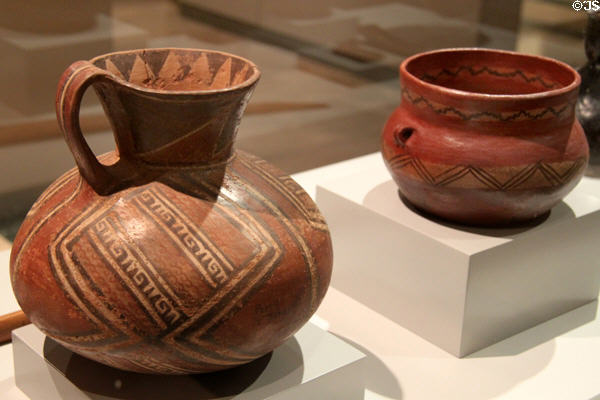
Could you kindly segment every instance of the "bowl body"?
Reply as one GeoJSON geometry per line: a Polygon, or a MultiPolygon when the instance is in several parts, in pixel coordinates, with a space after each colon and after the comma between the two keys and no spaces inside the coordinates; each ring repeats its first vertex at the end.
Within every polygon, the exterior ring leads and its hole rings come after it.
{"type": "Polygon", "coordinates": [[[445,219],[471,225],[507,225],[536,218],[546,213],[575,186],[583,174],[589,157],[587,141],[580,125],[575,118],[574,110],[580,79],[576,71],[567,65],[551,59],[505,51],[481,49],[446,49],[411,56],[400,65],[402,101],[387,121],[382,136],[382,155],[389,170],[399,187],[401,195],[418,208],[445,219]]]}

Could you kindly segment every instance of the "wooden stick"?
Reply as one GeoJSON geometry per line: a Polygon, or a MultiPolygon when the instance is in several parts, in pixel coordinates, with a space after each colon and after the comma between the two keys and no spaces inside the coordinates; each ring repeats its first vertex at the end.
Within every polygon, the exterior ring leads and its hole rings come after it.
{"type": "Polygon", "coordinates": [[[29,324],[30,322],[25,314],[21,311],[17,311],[12,313],[11,313],[0,316],[0,344],[11,341],[11,334],[12,330],[16,329],[22,326],[29,324]]]}

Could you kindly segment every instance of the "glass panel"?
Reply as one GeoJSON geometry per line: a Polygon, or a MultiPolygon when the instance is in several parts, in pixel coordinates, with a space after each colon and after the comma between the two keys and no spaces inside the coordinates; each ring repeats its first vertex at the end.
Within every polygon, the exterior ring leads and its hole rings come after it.
{"type": "MultiPolygon", "coordinates": [[[[0,232],[5,239],[0,246],[7,247],[24,214],[40,191],[74,163],[60,135],[54,112],[54,96],[60,74],[71,62],[118,50],[155,47],[184,47],[218,49],[245,57],[255,62],[263,74],[240,126],[237,147],[251,152],[270,161],[291,173],[327,164],[379,150],[380,131],[387,117],[400,100],[397,66],[405,57],[418,52],[445,47],[491,47],[550,56],[576,66],[584,64],[583,33],[586,21],[586,11],[575,11],[568,0],[451,0],[442,2],[433,0],[176,0],[85,0],[30,1],[5,1],[0,3],[0,155],[6,170],[0,177],[0,232]]],[[[109,125],[92,91],[88,91],[81,109],[81,125],[95,152],[99,154],[115,147],[109,125]]]]}

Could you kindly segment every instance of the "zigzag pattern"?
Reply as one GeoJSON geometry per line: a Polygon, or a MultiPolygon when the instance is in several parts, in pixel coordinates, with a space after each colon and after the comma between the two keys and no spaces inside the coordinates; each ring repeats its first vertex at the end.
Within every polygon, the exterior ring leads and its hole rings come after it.
{"type": "MultiPolygon", "coordinates": [[[[392,157],[388,163],[391,169],[397,172],[410,167],[414,172],[413,176],[433,186],[448,186],[469,174],[474,180],[470,188],[490,189],[501,191],[515,190],[519,187],[527,186],[528,181],[535,176],[540,176],[536,172],[540,173],[547,180],[546,184],[541,186],[556,187],[563,185],[579,170],[585,165],[585,159],[581,158],[576,160],[560,163],[567,166],[559,171],[550,163],[540,162],[519,168],[515,166],[514,172],[508,179],[500,180],[494,168],[484,168],[468,165],[449,166],[441,172],[435,173],[431,171],[445,167],[438,164],[426,163],[419,159],[410,155],[403,154],[392,157]]],[[[538,187],[541,185],[537,184],[532,186],[538,187]]]]}
{"type": "Polygon", "coordinates": [[[454,71],[444,68],[441,71],[434,75],[430,74],[423,74],[420,79],[434,83],[442,76],[446,75],[454,77],[458,76],[462,72],[467,72],[472,76],[476,76],[485,73],[495,76],[505,78],[510,78],[519,77],[528,83],[538,82],[547,89],[555,88],[557,85],[551,82],[546,82],[540,75],[528,76],[520,69],[516,69],[509,72],[501,72],[490,68],[486,66],[482,66],[479,70],[472,66],[463,65],[459,67],[454,71]]]}
{"type": "Polygon", "coordinates": [[[414,96],[411,92],[404,88],[402,90],[403,96],[414,105],[418,106],[422,104],[424,108],[428,108],[437,114],[449,116],[454,115],[459,118],[466,121],[477,120],[484,120],[489,119],[507,122],[521,120],[536,120],[561,116],[566,111],[570,108],[571,104],[562,105],[558,108],[551,107],[535,110],[521,110],[514,112],[498,113],[485,111],[470,113],[466,111],[432,102],[422,96],[414,96]]]}
{"type": "MultiPolygon", "coordinates": [[[[207,90],[218,89],[237,85],[242,83],[252,75],[253,71],[251,65],[237,58],[224,55],[210,56],[209,53],[200,51],[193,53],[177,50],[164,50],[159,49],[132,53],[117,53],[94,61],[95,65],[110,72],[119,78],[134,84],[163,90],[161,84],[172,85],[188,79],[193,89],[203,89],[207,90]]],[[[187,90],[182,87],[172,87],[171,90],[187,90]]]]}

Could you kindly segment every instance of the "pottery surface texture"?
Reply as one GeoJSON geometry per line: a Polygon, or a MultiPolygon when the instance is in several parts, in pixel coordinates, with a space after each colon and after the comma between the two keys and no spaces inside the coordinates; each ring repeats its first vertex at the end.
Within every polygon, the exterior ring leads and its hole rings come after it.
{"type": "Polygon", "coordinates": [[[497,50],[473,49],[448,49],[419,54],[406,59],[400,66],[402,101],[386,123],[382,137],[383,158],[403,197],[418,208],[448,220],[466,224],[497,226],[523,222],[544,215],[572,189],[583,175],[589,156],[588,145],[580,124],[576,121],[574,112],[580,80],[578,73],[566,64],[550,59],[497,50]]]}
{"type": "Polygon", "coordinates": [[[233,150],[233,142],[241,116],[260,74],[255,65],[240,57],[213,51],[177,49],[156,49],[114,53],[72,64],[61,77],[57,95],[57,116],[78,165],[51,184],[30,210],[14,242],[11,258],[11,280],[18,302],[31,321],[45,333],[74,352],[116,368],[147,373],[183,374],[213,371],[247,363],[273,350],[299,329],[316,310],[327,290],[332,266],[331,240],[325,221],[310,197],[289,176],[257,157],[233,150]],[[78,125],[78,107],[84,90],[93,85],[116,132],[117,151],[95,158],[84,140],[78,125]]]}

